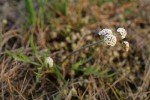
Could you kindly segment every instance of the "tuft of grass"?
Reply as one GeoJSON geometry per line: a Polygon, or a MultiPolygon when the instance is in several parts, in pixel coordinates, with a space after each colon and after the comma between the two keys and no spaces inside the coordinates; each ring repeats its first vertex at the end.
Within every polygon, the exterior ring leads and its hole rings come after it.
{"type": "Polygon", "coordinates": [[[29,40],[31,48],[32,48],[33,56],[37,58],[35,59],[38,61],[32,61],[28,56],[24,54],[22,50],[19,50],[17,54],[15,53],[13,53],[7,50],[5,50],[6,54],[7,54],[16,60],[24,62],[37,66],[37,72],[34,72],[36,76],[36,81],[37,83],[40,82],[41,77],[44,72],[50,70],[52,70],[53,73],[55,73],[59,80],[60,79],[65,85],[66,83],[65,79],[64,79],[62,74],[61,74],[59,69],[61,68],[57,65],[55,63],[54,66],[50,69],[46,63],[45,62],[46,56],[47,58],[49,54],[47,53],[49,52],[45,52],[43,55],[43,57],[40,56],[37,48],[35,44],[34,43],[33,36],[32,34],[29,40]]]}
{"type": "Polygon", "coordinates": [[[38,72],[37,73],[35,72],[38,77],[35,79],[37,79],[36,83],[37,82],[39,81],[39,77],[41,73],[42,68],[39,67],[42,67],[44,63],[38,54],[38,52],[37,48],[33,42],[33,35],[32,35],[29,40],[30,42],[30,43],[32,50],[33,54],[34,54],[38,61],[38,63],[34,61],[31,60],[28,56],[24,54],[22,50],[20,50],[19,49],[18,54],[10,52],[11,51],[6,50],[5,52],[10,56],[16,60],[28,63],[32,64],[36,66],[38,66],[38,72]]]}
{"type": "Polygon", "coordinates": [[[30,46],[31,44],[32,51],[38,61],[39,62],[32,61],[31,58],[24,54],[22,50],[18,50],[18,53],[17,54],[9,51],[7,50],[5,50],[6,54],[7,54],[16,60],[27,63],[34,65],[38,67],[38,72],[35,72],[37,76],[36,77],[36,82],[39,82],[40,78],[41,71],[44,64],[44,63],[38,54],[38,51],[34,43],[33,42],[33,35],[31,36],[29,42],[30,40],[30,46]]]}

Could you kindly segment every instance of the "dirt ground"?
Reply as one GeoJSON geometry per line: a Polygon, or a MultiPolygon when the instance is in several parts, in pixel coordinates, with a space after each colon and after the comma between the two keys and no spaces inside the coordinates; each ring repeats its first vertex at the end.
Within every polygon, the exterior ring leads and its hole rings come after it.
{"type": "Polygon", "coordinates": [[[150,100],[150,0],[44,0],[0,0],[0,100],[150,100]],[[122,27],[126,29],[127,35],[123,41],[128,41],[130,46],[128,51],[126,51],[120,39],[114,47],[108,46],[104,43],[102,43],[96,46],[91,46],[87,48],[80,50],[83,47],[104,39],[97,33],[103,29],[108,28],[112,30],[115,35],[116,31],[117,27],[122,27]],[[54,66],[49,68],[45,67],[44,61],[45,57],[51,57],[54,62],[54,66]]]}

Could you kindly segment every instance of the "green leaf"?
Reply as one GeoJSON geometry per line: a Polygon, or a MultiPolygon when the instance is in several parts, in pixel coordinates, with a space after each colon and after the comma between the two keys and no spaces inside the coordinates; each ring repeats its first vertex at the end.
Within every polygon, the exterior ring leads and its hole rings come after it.
{"type": "Polygon", "coordinates": [[[93,55],[88,58],[80,61],[74,64],[71,68],[74,70],[78,70],[79,67],[85,63],[89,61],[93,58],[93,55]]]}
{"type": "Polygon", "coordinates": [[[5,50],[5,53],[12,57],[13,58],[19,61],[20,61],[32,64],[37,66],[41,66],[41,65],[33,61],[31,61],[29,57],[28,57],[24,54],[23,53],[21,50],[18,50],[18,55],[7,50],[5,50]]]}
{"type": "Polygon", "coordinates": [[[102,76],[109,72],[109,69],[105,69],[105,70],[98,73],[94,73],[97,74],[95,75],[102,76]]]}

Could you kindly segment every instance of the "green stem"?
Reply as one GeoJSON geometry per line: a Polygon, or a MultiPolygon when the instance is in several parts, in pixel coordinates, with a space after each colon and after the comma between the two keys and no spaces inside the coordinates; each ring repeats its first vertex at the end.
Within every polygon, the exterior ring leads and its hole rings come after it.
{"type": "Polygon", "coordinates": [[[95,45],[95,46],[101,43],[103,41],[101,40],[100,40],[96,42],[91,44],[86,45],[74,51],[68,56],[63,60],[63,62],[67,59],[73,54],[75,54],[75,53],[87,48],[95,45]]]}

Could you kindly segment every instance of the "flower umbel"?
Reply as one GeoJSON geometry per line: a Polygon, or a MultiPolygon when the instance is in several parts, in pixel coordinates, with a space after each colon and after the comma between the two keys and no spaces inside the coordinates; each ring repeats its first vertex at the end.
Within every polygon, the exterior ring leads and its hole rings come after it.
{"type": "Polygon", "coordinates": [[[53,59],[51,57],[47,57],[46,60],[46,65],[47,63],[49,67],[53,67],[53,59]]]}
{"type": "Polygon", "coordinates": [[[109,29],[104,29],[97,34],[102,35],[104,35],[113,34],[111,30],[109,29]]]}
{"type": "Polygon", "coordinates": [[[124,39],[126,37],[127,33],[125,29],[123,28],[119,28],[118,27],[117,32],[121,34],[121,38],[124,39]]]}
{"type": "Polygon", "coordinates": [[[116,36],[115,36],[112,34],[107,34],[109,35],[105,35],[104,40],[104,41],[107,45],[114,46],[115,46],[116,42],[117,41],[116,36]]]}

